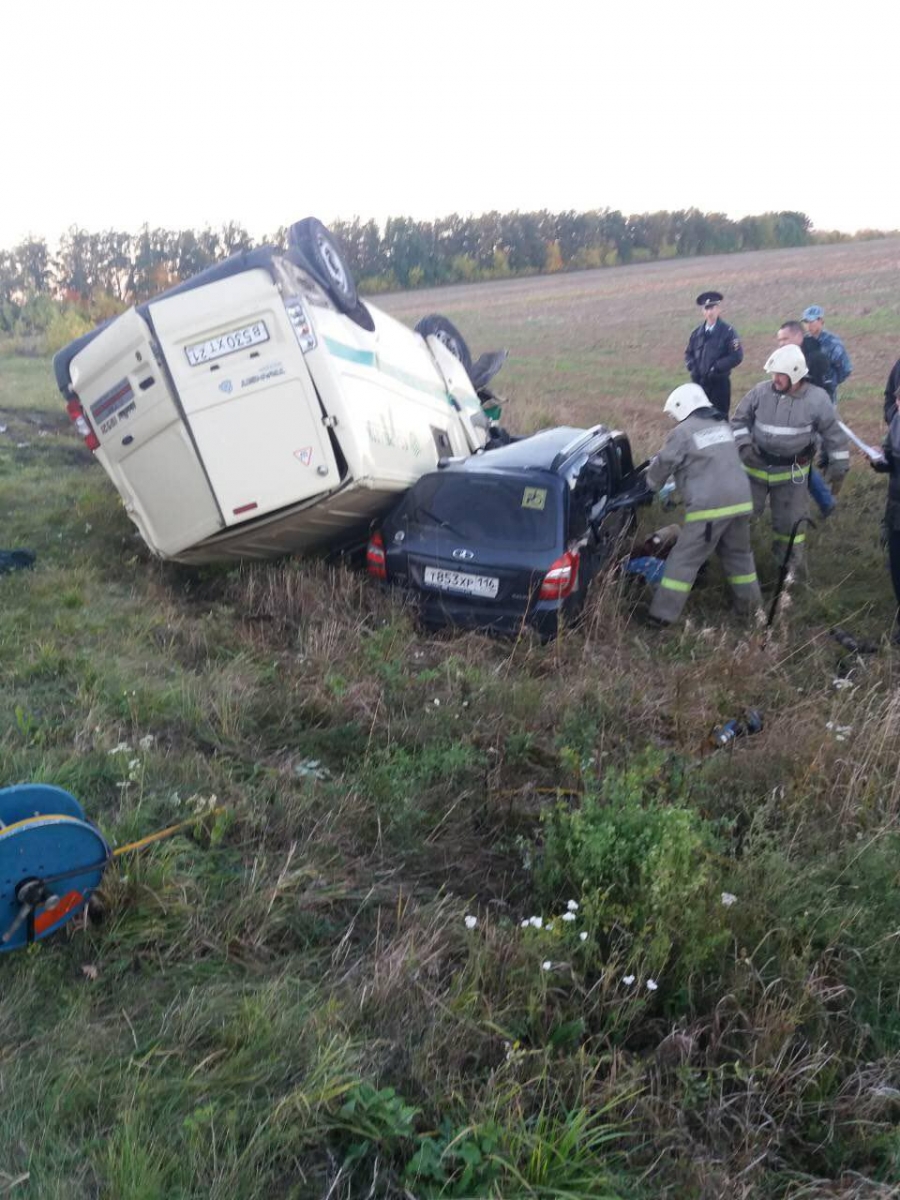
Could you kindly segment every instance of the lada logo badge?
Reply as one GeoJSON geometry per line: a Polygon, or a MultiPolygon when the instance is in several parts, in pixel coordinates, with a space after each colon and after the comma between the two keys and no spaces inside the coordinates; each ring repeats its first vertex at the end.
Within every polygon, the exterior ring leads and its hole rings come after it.
{"type": "Polygon", "coordinates": [[[475,556],[474,552],[465,548],[457,548],[452,551],[452,557],[455,559],[467,561],[472,560],[475,556]]]}

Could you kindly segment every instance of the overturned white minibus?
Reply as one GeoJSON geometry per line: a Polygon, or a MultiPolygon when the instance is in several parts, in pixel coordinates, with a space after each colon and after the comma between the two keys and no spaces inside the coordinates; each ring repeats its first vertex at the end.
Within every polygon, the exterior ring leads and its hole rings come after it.
{"type": "Polygon", "coordinates": [[[473,366],[458,332],[444,318],[428,318],[414,331],[360,299],[338,248],[322,225],[311,218],[293,225],[287,250],[264,247],[234,256],[115,318],[58,352],[53,366],[70,415],[114,483],[128,513],[151,551],[160,558],[199,563],[337,548],[364,539],[370,520],[384,513],[404,490],[442,459],[476,453],[491,441],[491,424],[481,400],[494,399],[485,387],[505,356],[487,354],[473,366]]]}

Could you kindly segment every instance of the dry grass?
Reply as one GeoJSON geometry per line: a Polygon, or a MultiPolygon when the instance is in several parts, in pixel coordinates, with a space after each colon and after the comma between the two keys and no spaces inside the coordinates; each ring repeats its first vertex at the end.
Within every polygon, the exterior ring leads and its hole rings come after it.
{"type": "MultiPolygon", "coordinates": [[[[289,562],[191,575],[145,562],[100,473],[69,462],[77,448],[63,429],[26,455],[0,439],[7,537],[38,549],[38,571],[2,580],[0,747],[4,781],[40,777],[71,787],[119,843],[219,803],[229,810],[108,873],[100,922],[2,962],[0,1087],[17,1101],[4,1111],[0,1187],[41,1196],[518,1196],[879,1198],[898,1194],[900,1077],[897,727],[900,714],[896,661],[884,638],[893,605],[876,534],[882,485],[856,466],[836,517],[811,537],[811,588],[792,592],[771,633],[733,625],[718,568],[691,598],[684,626],[660,639],[638,623],[647,595],[611,573],[593,591],[583,623],[552,644],[422,632],[408,607],[348,570],[289,562]],[[552,895],[541,872],[551,832],[549,811],[574,817],[595,802],[578,861],[602,864],[552,895]],[[707,740],[712,725],[751,706],[764,711],[765,730],[716,752],[707,740]],[[875,655],[850,654],[828,635],[837,623],[879,643],[875,655]],[[132,778],[110,749],[151,737],[132,778]],[[657,864],[636,882],[614,871],[624,861],[657,864]],[[461,1146],[479,1171],[465,1184],[461,1146]],[[580,901],[576,921],[561,919],[568,898],[580,901]],[[422,1151],[434,1173],[408,1173],[422,1151]]],[[[813,299],[827,306],[858,367],[841,403],[869,441],[878,437],[881,386],[896,353],[895,243],[884,242],[665,264],[384,298],[404,319],[444,310],[469,334],[475,351],[506,344],[514,352],[501,380],[513,429],[559,420],[622,424],[643,457],[664,435],[661,403],[679,368],[698,290],[720,285],[748,350],[734,391],[757,380],[775,325],[813,299]]],[[[0,366],[0,424],[56,411],[45,363],[0,366]]],[[[767,588],[776,575],[760,530],[757,561],[767,588]]]]}

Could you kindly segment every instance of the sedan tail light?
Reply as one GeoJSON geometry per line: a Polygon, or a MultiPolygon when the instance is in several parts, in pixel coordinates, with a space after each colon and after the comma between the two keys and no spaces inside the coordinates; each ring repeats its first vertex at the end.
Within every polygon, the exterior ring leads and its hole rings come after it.
{"type": "Polygon", "coordinates": [[[579,564],[579,556],[577,552],[568,551],[556,559],[544,576],[540,586],[539,595],[539,600],[561,600],[567,598],[573,591],[577,583],[579,564]]]}
{"type": "Polygon", "coordinates": [[[369,575],[382,580],[386,580],[386,556],[383,538],[379,531],[375,531],[370,537],[367,548],[366,562],[369,575]]]}

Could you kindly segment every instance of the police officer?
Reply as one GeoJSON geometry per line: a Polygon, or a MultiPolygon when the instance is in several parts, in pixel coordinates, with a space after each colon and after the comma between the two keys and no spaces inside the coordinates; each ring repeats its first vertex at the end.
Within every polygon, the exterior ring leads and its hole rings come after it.
{"type": "Polygon", "coordinates": [[[797,523],[808,514],[808,477],[818,435],[829,458],[828,482],[840,484],[849,467],[849,449],[828,393],[808,382],[806,361],[799,347],[791,343],[774,351],[763,368],[773,379],[757,384],[740,402],[730,423],[750,482],[756,516],[761,514],[769,497],[771,509],[775,559],[785,562],[793,534],[792,562],[802,562],[806,531],[797,523]]]}
{"type": "Polygon", "coordinates": [[[749,614],[762,603],[750,541],[749,523],[752,512],[751,492],[727,418],[714,407],[700,385],[690,383],[676,388],[667,399],[664,412],[679,422],[647,469],[646,480],[650,489],[657,492],[672,472],[686,508],[685,523],[667,560],[665,570],[650,607],[650,621],[663,626],[679,618],[699,570],[715,551],[721,559],[739,613],[749,614]]]}
{"type": "Polygon", "coordinates": [[[730,373],[743,360],[743,352],[738,334],[733,327],[720,319],[720,308],[723,297],[718,291],[709,291],[699,294],[696,302],[704,311],[705,321],[692,332],[685,353],[685,364],[693,382],[702,386],[712,405],[728,418],[731,394],[730,373]]]}

